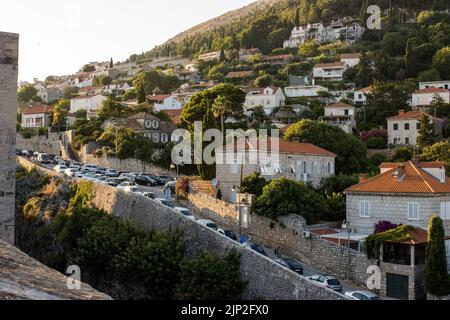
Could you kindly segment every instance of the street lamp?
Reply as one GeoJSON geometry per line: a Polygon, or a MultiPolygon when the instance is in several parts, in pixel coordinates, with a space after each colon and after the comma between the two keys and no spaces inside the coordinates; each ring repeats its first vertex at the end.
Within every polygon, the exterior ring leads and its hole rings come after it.
{"type": "Polygon", "coordinates": [[[350,252],[350,232],[351,234],[350,222],[346,220],[342,225],[342,229],[347,230],[347,242],[348,252],[347,271],[347,280],[351,279],[350,278],[350,263],[351,259],[350,252]]]}

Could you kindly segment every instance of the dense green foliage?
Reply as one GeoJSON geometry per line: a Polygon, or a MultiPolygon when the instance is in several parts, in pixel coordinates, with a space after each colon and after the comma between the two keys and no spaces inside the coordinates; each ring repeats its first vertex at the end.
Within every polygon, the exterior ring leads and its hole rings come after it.
{"type": "Polygon", "coordinates": [[[426,258],[424,278],[425,286],[427,292],[434,295],[441,296],[450,294],[450,277],[447,270],[446,252],[444,239],[445,233],[442,220],[436,215],[430,217],[428,228],[428,242],[426,254],[426,258]]]}
{"type": "Polygon", "coordinates": [[[380,255],[380,248],[384,241],[391,241],[402,242],[411,239],[410,231],[411,231],[413,227],[408,225],[403,225],[385,232],[373,234],[366,238],[366,252],[369,259],[379,259],[380,255]]]}
{"type": "Polygon", "coordinates": [[[264,187],[269,183],[267,180],[258,173],[252,173],[252,174],[244,178],[241,185],[239,190],[241,193],[245,193],[252,194],[258,196],[262,195],[264,187]]]}
{"type": "Polygon", "coordinates": [[[447,174],[450,172],[450,142],[448,141],[442,141],[434,144],[424,149],[422,154],[421,155],[421,160],[428,161],[441,161],[445,163],[447,174]]]}
{"type": "Polygon", "coordinates": [[[24,85],[19,88],[18,93],[18,100],[21,102],[26,102],[24,103],[31,102],[38,102],[41,100],[40,99],[37,94],[38,92],[36,88],[34,86],[30,85],[24,85]]]}
{"type": "Polygon", "coordinates": [[[366,148],[362,142],[357,138],[344,132],[340,128],[320,122],[308,120],[303,120],[289,127],[284,137],[289,140],[293,138],[298,138],[303,142],[310,143],[330,151],[337,155],[336,162],[336,174],[351,174],[364,172],[367,165],[367,153],[366,148]]]}

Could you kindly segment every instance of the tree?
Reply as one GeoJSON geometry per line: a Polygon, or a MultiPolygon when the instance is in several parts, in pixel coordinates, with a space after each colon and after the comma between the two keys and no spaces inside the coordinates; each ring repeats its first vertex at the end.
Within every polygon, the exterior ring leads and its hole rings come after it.
{"type": "Polygon", "coordinates": [[[424,148],[423,153],[422,151],[421,159],[425,161],[437,161],[444,162],[448,173],[450,172],[450,142],[448,141],[440,141],[428,147],[424,148]]]}
{"type": "Polygon", "coordinates": [[[220,119],[221,129],[223,136],[225,139],[224,116],[229,113],[233,110],[231,110],[232,106],[231,101],[228,100],[225,96],[219,95],[213,102],[211,110],[213,114],[216,119],[220,119]]]}
{"type": "Polygon", "coordinates": [[[417,81],[421,82],[436,81],[440,81],[441,79],[439,72],[434,68],[428,70],[420,72],[417,78],[417,81]]]}
{"type": "Polygon", "coordinates": [[[60,127],[64,127],[66,124],[67,116],[70,109],[70,100],[64,99],[62,99],[58,101],[58,102],[53,108],[52,112],[53,112],[52,126],[59,128],[58,129],[59,132],[60,127]]]}
{"type": "Polygon", "coordinates": [[[76,87],[66,86],[63,90],[63,98],[66,99],[71,99],[78,95],[79,90],[80,89],[76,87]]]}
{"type": "Polygon", "coordinates": [[[122,104],[115,101],[109,97],[107,99],[103,101],[102,106],[98,112],[98,117],[102,119],[106,119],[110,118],[119,117],[124,113],[125,108],[122,104]]]}
{"type": "Polygon", "coordinates": [[[283,41],[290,37],[290,30],[286,28],[281,28],[271,32],[267,37],[268,43],[270,50],[284,46],[283,45],[283,41]]]}
{"type": "Polygon", "coordinates": [[[370,85],[372,81],[371,76],[372,71],[371,67],[371,63],[367,55],[363,52],[360,61],[356,67],[356,69],[355,82],[357,87],[366,87],[370,85]]]}
{"type": "Polygon", "coordinates": [[[186,260],[181,264],[180,279],[176,287],[176,298],[183,300],[231,300],[240,299],[242,292],[246,286],[245,282],[241,280],[240,269],[240,257],[237,252],[233,250],[223,257],[213,253],[199,252],[194,260],[186,260]]]}
{"type": "Polygon", "coordinates": [[[304,183],[284,178],[273,180],[263,189],[262,195],[257,198],[252,207],[252,211],[260,215],[268,217],[276,220],[281,216],[292,214],[296,214],[305,218],[308,224],[316,222],[328,212],[328,208],[325,199],[310,186],[305,185],[304,183]]]}
{"type": "Polygon", "coordinates": [[[330,151],[337,155],[336,162],[336,174],[351,174],[364,172],[367,165],[367,151],[365,146],[359,139],[352,135],[346,133],[339,128],[322,122],[304,119],[290,127],[285,134],[285,139],[289,140],[296,138],[305,143],[310,143],[330,151]]]}
{"type": "Polygon", "coordinates": [[[359,182],[359,178],[356,176],[352,176],[340,174],[339,175],[335,175],[325,178],[321,181],[320,190],[323,194],[327,195],[331,195],[334,193],[338,194],[343,192],[350,187],[357,184],[359,182]]]}
{"type": "Polygon", "coordinates": [[[83,67],[83,72],[89,73],[87,72],[94,72],[96,70],[95,67],[96,66],[90,65],[89,64],[84,66],[83,67]]]}
{"type": "Polygon", "coordinates": [[[252,173],[252,174],[244,178],[241,185],[239,190],[241,193],[245,193],[252,194],[258,196],[262,195],[264,187],[269,183],[267,180],[258,173],[252,173]]]}
{"type": "Polygon", "coordinates": [[[391,56],[402,56],[404,53],[407,42],[407,40],[404,35],[403,35],[399,32],[390,32],[385,34],[381,42],[382,50],[391,56]]]}
{"type": "Polygon", "coordinates": [[[319,47],[318,43],[316,41],[312,40],[309,40],[300,45],[299,50],[299,54],[305,57],[314,57],[318,55],[319,53],[318,49],[319,47]]]}
{"type": "Polygon", "coordinates": [[[137,92],[135,88],[134,88],[127,90],[123,95],[122,97],[122,101],[125,101],[133,99],[137,99],[138,95],[137,96],[137,92]]]}
{"type": "Polygon", "coordinates": [[[255,79],[254,83],[255,85],[256,86],[260,88],[265,88],[271,85],[272,83],[272,78],[269,74],[265,74],[255,79]]]}
{"type": "Polygon", "coordinates": [[[414,77],[417,73],[417,61],[416,56],[414,53],[413,47],[414,39],[408,39],[406,48],[405,57],[405,66],[406,76],[409,77],[414,77]]]}
{"type": "Polygon", "coordinates": [[[113,58],[111,57],[109,65],[109,68],[112,69],[114,67],[113,58]]]}
{"type": "Polygon", "coordinates": [[[413,152],[411,148],[403,147],[398,149],[392,159],[393,162],[405,162],[411,160],[413,155],[413,152]]]}
{"type": "Polygon", "coordinates": [[[436,53],[433,58],[432,66],[439,71],[440,75],[443,79],[447,78],[450,73],[450,47],[445,47],[436,52],[436,53]]]}
{"type": "Polygon", "coordinates": [[[430,217],[428,225],[428,243],[426,253],[425,269],[424,278],[425,288],[428,293],[438,296],[446,295],[450,293],[450,278],[447,269],[446,253],[444,239],[445,233],[442,220],[436,214],[430,217]]]}
{"type": "Polygon", "coordinates": [[[450,104],[445,101],[442,96],[436,93],[433,97],[432,99],[431,106],[432,111],[433,109],[433,114],[435,117],[444,118],[448,118],[450,114],[450,104]]]}
{"type": "Polygon", "coordinates": [[[432,119],[428,115],[424,114],[419,121],[420,125],[420,128],[418,134],[417,141],[417,145],[422,149],[431,145],[435,142],[436,138],[435,127],[432,119]]]}
{"type": "Polygon", "coordinates": [[[40,100],[38,96],[37,95],[38,91],[34,86],[30,85],[23,85],[18,91],[18,99],[20,102],[24,102],[26,103],[32,101],[38,101],[40,100]]]}

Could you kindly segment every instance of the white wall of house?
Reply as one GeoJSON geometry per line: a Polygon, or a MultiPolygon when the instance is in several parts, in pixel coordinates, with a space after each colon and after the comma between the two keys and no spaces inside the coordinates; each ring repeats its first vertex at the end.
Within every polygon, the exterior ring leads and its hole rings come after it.
{"type": "Polygon", "coordinates": [[[360,58],[341,58],[340,61],[345,62],[349,68],[352,67],[354,67],[359,64],[360,60],[360,58]]]}
{"type": "Polygon", "coordinates": [[[345,66],[341,67],[314,67],[313,70],[313,74],[314,78],[319,78],[325,80],[339,81],[343,79],[343,75],[345,71],[348,68],[345,66]]]}
{"type": "Polygon", "coordinates": [[[248,111],[258,106],[263,106],[264,110],[267,115],[272,114],[274,108],[280,107],[284,105],[286,99],[283,92],[280,87],[275,91],[269,87],[264,89],[263,94],[258,91],[247,93],[245,101],[244,106],[248,111]]]}
{"type": "MultiPolygon", "coordinates": [[[[409,120],[388,120],[388,144],[399,145],[408,145],[415,146],[417,143],[417,139],[419,135],[420,125],[419,120],[407,119],[409,120]]],[[[440,136],[442,133],[442,122],[435,122],[435,130],[437,135],[440,136]]]]}
{"type": "Polygon", "coordinates": [[[367,102],[367,93],[369,92],[360,91],[362,90],[356,90],[358,91],[354,91],[354,97],[353,102],[358,105],[365,105],[367,102]]]}
{"type": "Polygon", "coordinates": [[[344,116],[346,115],[355,117],[355,108],[353,107],[344,108],[334,107],[328,107],[328,106],[324,108],[325,116],[344,116]]]}
{"type": "Polygon", "coordinates": [[[328,89],[324,87],[317,85],[312,85],[308,86],[293,86],[284,88],[286,96],[290,98],[301,97],[317,97],[321,91],[324,92],[328,92],[328,89]]]}
{"type": "Polygon", "coordinates": [[[97,96],[85,97],[71,99],[70,104],[70,113],[74,113],[82,109],[90,111],[89,110],[97,111],[101,108],[103,101],[107,99],[107,97],[100,95],[95,95],[97,96]]]}
{"type": "Polygon", "coordinates": [[[450,194],[438,195],[427,194],[423,195],[400,195],[388,194],[384,195],[378,194],[364,194],[348,193],[346,199],[347,215],[351,228],[355,229],[356,233],[365,234],[372,234],[376,223],[383,220],[389,221],[395,224],[411,225],[417,227],[427,230],[429,217],[434,214],[440,214],[444,221],[446,233],[450,233],[450,194]]]}
{"type": "Polygon", "coordinates": [[[421,82],[419,84],[419,90],[425,89],[431,87],[446,89],[450,89],[450,81],[448,80],[446,81],[439,81],[421,82]]]}
{"type": "Polygon", "coordinates": [[[154,110],[158,112],[165,110],[181,110],[183,106],[181,102],[175,97],[173,96],[171,96],[163,100],[165,101],[161,104],[155,103],[154,106],[154,110]]]}
{"type": "Polygon", "coordinates": [[[50,121],[49,116],[50,115],[43,113],[39,114],[22,114],[22,121],[21,126],[24,128],[30,128],[45,127],[50,125],[50,121]]]}
{"type": "Polygon", "coordinates": [[[422,106],[430,106],[432,102],[435,95],[439,95],[446,103],[450,103],[450,91],[448,92],[428,93],[413,93],[412,96],[412,105],[413,107],[422,106]]]}

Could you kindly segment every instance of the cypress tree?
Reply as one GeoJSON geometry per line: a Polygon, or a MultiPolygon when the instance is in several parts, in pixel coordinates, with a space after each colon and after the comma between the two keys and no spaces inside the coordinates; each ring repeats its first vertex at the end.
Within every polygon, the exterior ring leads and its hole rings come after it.
{"type": "Polygon", "coordinates": [[[420,122],[420,126],[419,135],[417,138],[417,143],[419,147],[423,149],[424,148],[433,144],[435,143],[436,137],[434,124],[432,120],[428,115],[424,114],[423,115],[419,121],[420,122]]]}
{"type": "Polygon", "coordinates": [[[445,233],[442,220],[437,215],[433,215],[429,220],[428,229],[428,243],[426,255],[425,272],[425,287],[427,292],[434,295],[441,296],[446,295],[450,293],[450,278],[448,274],[444,238],[445,233]]]}
{"type": "Polygon", "coordinates": [[[416,73],[417,62],[415,58],[414,47],[413,48],[414,43],[413,39],[408,39],[406,47],[405,57],[404,58],[405,62],[405,66],[406,76],[409,78],[415,77],[417,72],[416,73]]]}

